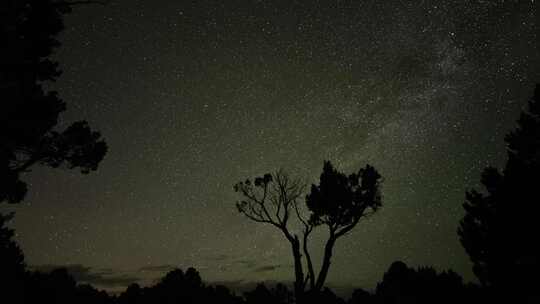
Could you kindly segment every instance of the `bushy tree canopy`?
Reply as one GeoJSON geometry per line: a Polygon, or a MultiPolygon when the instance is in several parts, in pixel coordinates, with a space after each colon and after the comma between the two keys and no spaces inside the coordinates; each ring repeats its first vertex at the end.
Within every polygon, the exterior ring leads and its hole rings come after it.
{"type": "Polygon", "coordinates": [[[57,130],[60,114],[66,110],[66,104],[57,93],[46,88],[45,82],[55,81],[61,74],[58,63],[50,58],[54,51],[60,44],[56,36],[64,29],[63,14],[69,12],[73,3],[65,1],[43,0],[5,0],[0,2],[0,37],[2,44],[0,53],[0,202],[18,203],[25,197],[27,186],[20,176],[37,164],[55,167],[79,168],[82,173],[88,173],[96,169],[106,153],[107,147],[100,133],[92,130],[86,121],[75,122],[62,131],[57,130]]]}
{"type": "Polygon", "coordinates": [[[482,175],[481,182],[485,189],[485,193],[474,190],[467,192],[464,208],[466,213],[460,224],[458,231],[461,242],[471,259],[474,273],[484,285],[499,291],[506,290],[527,294],[535,293],[535,284],[540,268],[540,251],[535,237],[540,228],[538,217],[540,210],[539,198],[540,164],[540,85],[537,85],[533,98],[529,101],[527,109],[521,112],[517,128],[506,136],[508,160],[502,172],[494,168],[486,168],[482,175]]]}
{"type": "Polygon", "coordinates": [[[368,212],[375,212],[381,205],[381,198],[379,190],[379,183],[381,177],[374,167],[368,165],[364,168],[360,169],[358,173],[347,175],[336,170],[330,162],[326,161],[323,167],[323,172],[321,173],[319,185],[312,185],[311,191],[306,198],[306,204],[311,213],[310,218],[310,222],[316,226],[323,224],[327,225],[338,234],[343,234],[347,232],[368,212]]]}

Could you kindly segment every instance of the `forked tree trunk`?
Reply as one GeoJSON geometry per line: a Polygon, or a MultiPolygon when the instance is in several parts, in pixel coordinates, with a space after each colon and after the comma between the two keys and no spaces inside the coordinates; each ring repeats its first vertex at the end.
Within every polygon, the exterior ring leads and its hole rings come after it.
{"type": "Polygon", "coordinates": [[[300,249],[300,243],[297,237],[295,235],[294,239],[290,239],[293,253],[295,273],[295,281],[294,285],[296,301],[297,303],[301,303],[303,298],[304,290],[304,276],[302,266],[301,254],[300,249]]]}

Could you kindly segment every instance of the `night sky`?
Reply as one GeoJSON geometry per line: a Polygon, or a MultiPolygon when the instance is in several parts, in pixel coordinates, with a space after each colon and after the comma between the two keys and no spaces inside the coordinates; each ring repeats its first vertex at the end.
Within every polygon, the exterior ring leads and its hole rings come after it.
{"type": "MultiPolygon", "coordinates": [[[[289,244],[276,229],[248,221],[234,208],[238,197],[232,187],[235,182],[281,168],[311,183],[317,181],[324,160],[331,160],[342,172],[353,172],[368,163],[376,167],[384,177],[382,210],[356,227],[353,233],[337,242],[328,280],[329,286],[373,288],[393,261],[401,260],[412,266],[431,265],[440,270],[450,268],[473,281],[471,266],[456,233],[466,190],[478,185],[480,173],[486,165],[500,166],[505,159],[503,136],[515,126],[515,121],[540,78],[540,4],[536,1],[170,1],[115,0],[109,5],[78,6],[66,19],[66,29],[61,36],[62,46],[55,55],[65,73],[51,88],[57,89],[69,106],[61,125],[84,118],[105,136],[110,149],[98,171],[84,177],[75,171],[36,168],[26,176],[30,190],[25,202],[16,207],[15,229],[28,264],[38,269],[67,264],[79,279],[107,289],[123,288],[130,282],[150,283],[173,267],[197,267],[205,281],[240,285],[267,280],[290,281],[294,278],[289,244]]],[[[318,262],[325,229],[310,244],[318,262]]]]}

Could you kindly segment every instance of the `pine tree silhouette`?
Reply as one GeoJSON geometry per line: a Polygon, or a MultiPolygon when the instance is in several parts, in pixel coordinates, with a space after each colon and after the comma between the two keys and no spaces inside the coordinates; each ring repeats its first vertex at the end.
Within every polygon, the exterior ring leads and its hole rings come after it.
{"type": "Polygon", "coordinates": [[[473,263],[473,270],[482,284],[496,293],[500,293],[527,296],[536,294],[537,276],[540,272],[540,252],[537,240],[537,234],[540,229],[538,217],[540,210],[540,193],[539,189],[540,173],[540,85],[537,85],[534,95],[528,103],[527,109],[522,112],[517,123],[517,128],[506,136],[508,160],[502,172],[494,168],[486,168],[482,175],[481,181],[486,191],[482,193],[475,190],[467,192],[464,208],[466,213],[459,226],[458,233],[462,244],[473,263]]]}

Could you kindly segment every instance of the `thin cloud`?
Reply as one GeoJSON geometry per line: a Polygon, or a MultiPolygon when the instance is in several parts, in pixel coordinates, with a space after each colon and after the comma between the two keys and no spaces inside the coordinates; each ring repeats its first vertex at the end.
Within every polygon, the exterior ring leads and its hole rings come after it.
{"type": "Polygon", "coordinates": [[[177,268],[177,266],[173,265],[166,264],[164,265],[155,265],[145,266],[138,269],[138,271],[145,272],[166,272],[177,268]]]}
{"type": "Polygon", "coordinates": [[[249,269],[254,268],[256,265],[256,261],[247,259],[242,259],[234,262],[234,264],[237,264],[242,265],[249,269]]]}
{"type": "Polygon", "coordinates": [[[285,265],[281,265],[278,264],[274,265],[267,265],[258,267],[253,270],[253,272],[259,273],[266,272],[270,272],[275,270],[284,266],[285,265]]]}
{"type": "Polygon", "coordinates": [[[205,259],[208,261],[222,261],[229,260],[231,257],[229,255],[223,254],[218,254],[220,255],[211,256],[207,256],[205,259]]]}
{"type": "Polygon", "coordinates": [[[115,273],[111,268],[103,268],[95,270],[91,267],[80,264],[58,265],[49,264],[45,265],[35,265],[30,267],[31,270],[47,273],[60,268],[65,268],[67,271],[77,282],[100,286],[106,288],[124,286],[141,281],[140,277],[129,274],[115,273]]]}

